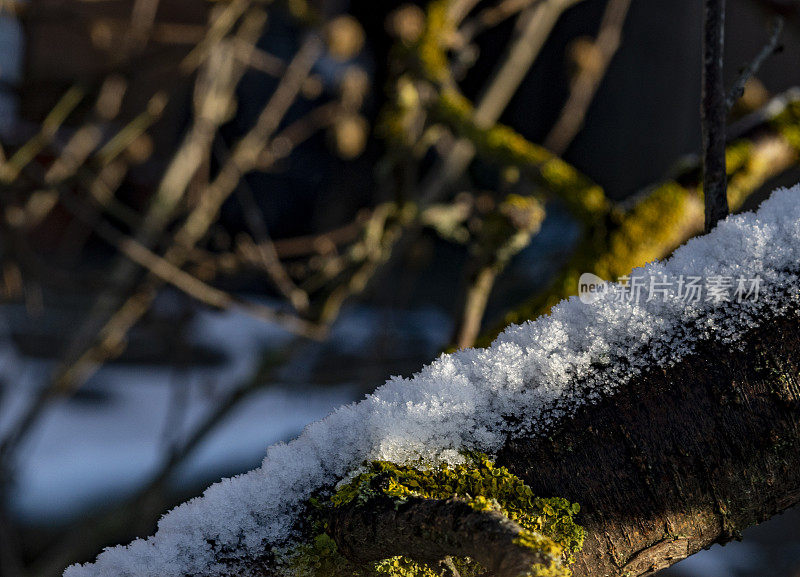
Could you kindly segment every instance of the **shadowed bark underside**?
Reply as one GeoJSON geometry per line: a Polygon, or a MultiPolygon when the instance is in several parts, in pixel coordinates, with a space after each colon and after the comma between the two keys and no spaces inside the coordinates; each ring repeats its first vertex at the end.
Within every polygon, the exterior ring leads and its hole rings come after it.
{"type": "MultiPolygon", "coordinates": [[[[714,543],[736,539],[744,528],[765,520],[800,501],[800,315],[796,311],[748,332],[735,346],[712,341],[697,346],[696,352],[669,369],[648,371],[596,405],[584,407],[553,430],[547,438],[510,438],[496,461],[524,480],[541,497],[559,496],[581,504],[582,509],[577,521],[587,529],[585,545],[572,569],[574,577],[643,576],[670,565],[714,543]]],[[[357,548],[415,557],[414,540],[402,539],[419,520],[427,535],[446,534],[454,521],[446,515],[438,521],[376,509],[370,512],[341,511],[348,521],[334,533],[342,551],[358,562],[357,548]]],[[[502,558],[503,551],[495,543],[492,557],[502,558]]],[[[509,556],[517,553],[509,546],[509,556]]],[[[450,553],[464,555],[461,549],[450,553]]]]}
{"type": "Polygon", "coordinates": [[[579,521],[587,530],[587,539],[574,567],[574,577],[630,575],[644,575],[667,566],[714,543],[738,538],[742,529],[765,520],[800,501],[800,324],[797,314],[772,321],[746,335],[740,351],[719,343],[705,343],[693,355],[667,371],[655,370],[625,386],[599,404],[582,409],[547,439],[511,439],[498,459],[542,496],[557,495],[581,503],[582,511],[579,521]]]}

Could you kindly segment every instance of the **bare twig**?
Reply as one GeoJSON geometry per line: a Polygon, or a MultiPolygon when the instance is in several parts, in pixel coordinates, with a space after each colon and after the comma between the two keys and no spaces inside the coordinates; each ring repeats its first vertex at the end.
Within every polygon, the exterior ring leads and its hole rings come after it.
{"type": "Polygon", "coordinates": [[[166,483],[180,466],[192,455],[197,448],[243,401],[270,381],[286,359],[298,358],[307,351],[300,339],[296,338],[288,342],[266,369],[265,375],[263,367],[246,380],[236,385],[215,402],[213,408],[192,429],[187,438],[179,444],[168,449],[159,467],[146,483],[125,503],[95,517],[85,520],[77,530],[71,532],[60,541],[40,555],[30,574],[39,577],[58,577],[66,566],[77,558],[90,554],[115,535],[122,539],[131,529],[148,528],[170,502],[164,493],[166,483]]]}
{"type": "Polygon", "coordinates": [[[448,18],[456,24],[460,23],[479,3],[480,0],[455,0],[450,2],[448,8],[448,18]]]}
{"type": "Polygon", "coordinates": [[[282,239],[274,241],[275,248],[280,258],[292,258],[329,252],[337,246],[355,241],[369,215],[367,210],[358,215],[354,221],[332,230],[318,234],[282,239]]]}
{"type": "MultiPolygon", "coordinates": [[[[235,189],[243,175],[257,166],[259,157],[295,98],[322,49],[321,40],[312,34],[305,42],[293,59],[281,81],[253,127],[235,146],[230,157],[210,184],[204,189],[197,205],[176,232],[173,243],[163,258],[178,268],[186,261],[192,248],[204,235],[216,217],[222,204],[235,189]]],[[[150,307],[156,295],[158,284],[157,279],[149,278],[135,294],[114,310],[113,316],[92,335],[93,344],[82,348],[72,362],[65,363],[58,371],[54,381],[58,389],[70,390],[86,380],[96,369],[104,358],[120,350],[128,331],[150,307]]]]}
{"type": "MultiPolygon", "coordinates": [[[[243,178],[236,189],[236,195],[242,208],[244,218],[247,225],[256,240],[256,251],[259,257],[260,263],[275,287],[283,297],[287,299],[300,314],[308,311],[309,301],[307,293],[295,285],[280,261],[269,233],[267,225],[259,207],[253,191],[243,178]]],[[[227,149],[223,153],[228,154],[227,149]]]]}
{"type": "Polygon", "coordinates": [[[780,49],[779,40],[784,27],[785,19],[781,16],[776,16],[771,19],[769,37],[767,43],[751,62],[747,66],[743,68],[735,83],[728,92],[726,99],[726,108],[729,112],[736,102],[744,93],[746,84],[758,71],[767,58],[780,49]]]}
{"type": "Polygon", "coordinates": [[[179,251],[179,247],[189,248],[201,238],[212,222],[225,199],[231,194],[244,174],[256,168],[262,152],[279,126],[280,122],[297,96],[304,82],[322,50],[322,44],[319,38],[311,34],[295,55],[286,72],[251,130],[236,144],[228,161],[223,166],[214,180],[204,192],[197,207],[192,211],[186,221],[175,235],[176,246],[172,252],[179,251]]]}
{"type": "MultiPolygon", "coordinates": [[[[182,197],[186,188],[210,146],[216,129],[227,117],[238,80],[244,72],[244,66],[237,66],[231,51],[225,41],[218,41],[204,47],[202,56],[197,56],[197,62],[205,64],[205,71],[200,74],[194,123],[172,161],[136,236],[136,241],[148,248],[159,239],[172,214],[173,209],[182,197]],[[210,62],[206,52],[211,55],[210,62]]],[[[37,421],[53,397],[70,390],[81,379],[58,378],[65,373],[75,377],[70,371],[82,358],[81,368],[92,367],[117,354],[128,329],[148,308],[152,300],[139,295],[122,304],[119,295],[131,290],[127,285],[139,275],[140,267],[123,256],[111,273],[108,291],[100,295],[86,322],[77,332],[51,385],[43,388],[18,420],[0,441],[0,466],[6,464],[21,440],[37,421]],[[93,340],[102,330],[107,340],[97,347],[90,347],[93,340]]],[[[265,23],[265,14],[261,9],[247,13],[236,35],[248,39],[254,45],[265,23]]],[[[231,2],[221,13],[226,16],[232,9],[237,16],[220,27],[219,18],[212,24],[209,34],[217,34],[222,27],[227,32],[238,21],[238,10],[249,3],[245,0],[231,2]]],[[[63,109],[77,97],[64,97],[58,112],[51,113],[52,120],[42,130],[42,135],[51,135],[66,115],[63,109]]],[[[153,285],[152,279],[147,281],[147,288],[153,285]]]]}
{"type": "MultiPolygon", "coordinates": [[[[517,29],[503,58],[484,89],[478,97],[474,113],[474,124],[480,128],[488,128],[496,122],[505,109],[543,47],[545,42],[563,11],[581,0],[543,0],[521,13],[519,19],[517,29]]],[[[421,197],[426,204],[435,202],[446,189],[462,175],[475,155],[475,148],[468,139],[460,139],[455,142],[446,158],[442,159],[421,185],[421,197]]]]}
{"type": "MultiPolygon", "coordinates": [[[[246,69],[235,58],[232,43],[221,42],[211,50],[197,81],[197,95],[195,103],[195,120],[169,165],[135,236],[136,242],[149,249],[160,238],[197,171],[209,154],[216,130],[226,119],[234,98],[235,87],[246,69]]],[[[123,257],[109,275],[112,282],[110,289],[99,297],[87,320],[76,334],[65,355],[61,373],[87,354],[92,342],[122,303],[120,290],[134,282],[140,270],[136,264],[123,257]]],[[[264,12],[256,11],[246,16],[237,34],[253,46],[265,22],[264,12]]],[[[100,351],[94,350],[94,363],[103,358],[96,356],[100,351]]]]}
{"type": "Polygon", "coordinates": [[[296,334],[309,338],[318,339],[324,335],[324,330],[312,323],[262,304],[243,299],[207,284],[154,253],[135,240],[119,231],[106,221],[95,217],[89,209],[67,193],[63,193],[60,198],[70,211],[84,221],[103,239],[140,266],[144,268],[163,281],[172,285],[197,300],[215,308],[226,309],[230,308],[239,310],[262,320],[277,324],[296,334]]]}
{"type": "Polygon", "coordinates": [[[52,140],[61,126],[67,118],[83,99],[85,91],[82,87],[74,86],[67,91],[44,120],[40,132],[28,141],[0,166],[0,183],[10,184],[18,177],[23,168],[41,152],[52,140]]]}
{"type": "Polygon", "coordinates": [[[725,136],[727,111],[723,77],[725,0],[704,0],[704,21],[701,112],[703,149],[703,188],[705,200],[705,231],[710,231],[718,221],[725,218],[728,214],[726,162],[725,157],[725,136]]]}
{"type": "Polygon", "coordinates": [[[631,0],[608,0],[596,40],[589,45],[588,61],[582,64],[571,84],[569,97],[557,121],[545,139],[544,146],[560,156],[566,150],[582,126],[587,112],[612,59],[620,44],[621,34],[631,0]]]}
{"type": "Polygon", "coordinates": [[[480,333],[483,318],[490,295],[498,273],[497,267],[489,265],[482,268],[474,276],[469,283],[455,333],[454,346],[460,349],[474,346],[476,340],[480,333]]]}
{"type": "Polygon", "coordinates": [[[303,116],[292,122],[276,134],[270,146],[263,150],[258,161],[258,169],[265,170],[271,168],[280,160],[286,157],[300,144],[308,139],[321,129],[334,123],[344,111],[342,104],[336,100],[329,103],[318,106],[303,116]]]}
{"type": "MultiPolygon", "coordinates": [[[[474,124],[480,128],[489,128],[497,121],[533,63],[562,12],[581,0],[542,0],[521,14],[518,21],[518,29],[504,56],[478,100],[473,117],[474,124]]],[[[399,218],[390,223],[374,213],[371,222],[380,229],[380,238],[364,251],[365,256],[348,281],[335,288],[330,294],[322,308],[321,319],[326,322],[335,317],[345,300],[350,296],[365,289],[380,269],[390,266],[393,259],[404,253],[422,228],[419,220],[402,207],[395,207],[399,212],[399,218]]],[[[455,141],[446,154],[442,155],[417,188],[419,198],[417,215],[436,202],[465,171],[476,153],[474,144],[465,137],[455,141]]],[[[338,259],[332,259],[333,274],[337,274],[343,269],[338,259]]]]}
{"type": "Polygon", "coordinates": [[[125,52],[142,49],[147,43],[154,29],[156,16],[160,0],[136,0],[132,8],[130,23],[130,27],[124,40],[125,52]]]}
{"type": "Polygon", "coordinates": [[[487,128],[495,123],[516,91],[540,52],[559,17],[565,10],[581,0],[545,0],[522,13],[518,28],[500,67],[493,75],[478,99],[474,114],[474,122],[478,127],[487,128]]]}
{"type": "Polygon", "coordinates": [[[252,0],[234,0],[224,6],[215,6],[216,11],[212,16],[209,28],[202,41],[197,44],[181,63],[182,72],[190,72],[199,67],[213,49],[223,40],[234,27],[239,19],[247,10],[252,0]]]}
{"type": "Polygon", "coordinates": [[[254,70],[261,72],[274,77],[279,77],[285,72],[286,64],[282,59],[268,52],[256,47],[255,49],[244,42],[238,44],[241,49],[240,59],[254,70]]]}

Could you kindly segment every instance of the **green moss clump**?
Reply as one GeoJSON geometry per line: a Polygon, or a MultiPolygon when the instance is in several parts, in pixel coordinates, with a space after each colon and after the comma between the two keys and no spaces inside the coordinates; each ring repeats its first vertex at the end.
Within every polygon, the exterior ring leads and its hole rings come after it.
{"type": "MultiPolygon", "coordinates": [[[[403,557],[396,557],[380,561],[371,567],[360,567],[353,565],[337,552],[335,543],[325,532],[325,514],[333,509],[356,502],[364,503],[377,496],[389,497],[399,506],[409,498],[447,499],[458,495],[478,511],[493,510],[499,511],[526,529],[518,538],[519,544],[532,547],[554,561],[550,565],[532,567],[530,575],[534,577],[567,577],[571,574],[568,565],[572,563],[584,540],[584,531],[573,519],[580,509],[578,505],[561,498],[538,498],[523,481],[504,467],[497,467],[483,454],[470,455],[466,464],[433,468],[418,468],[379,461],[369,464],[365,471],[340,488],[327,500],[314,502],[313,538],[296,549],[291,557],[291,575],[369,577],[388,574],[394,577],[435,577],[440,574],[436,569],[403,557]]],[[[472,559],[453,559],[452,561],[463,577],[484,575],[484,569],[472,559]]]]}

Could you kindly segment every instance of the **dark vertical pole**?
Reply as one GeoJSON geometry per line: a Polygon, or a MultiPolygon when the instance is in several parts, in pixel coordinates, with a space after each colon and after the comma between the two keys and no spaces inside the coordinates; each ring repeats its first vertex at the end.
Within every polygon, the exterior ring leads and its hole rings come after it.
{"type": "Polygon", "coordinates": [[[705,231],[710,231],[718,221],[728,216],[727,185],[725,158],[725,129],[727,112],[725,91],[723,81],[723,63],[725,0],[704,0],[704,22],[701,114],[703,147],[703,187],[705,198],[705,231]]]}

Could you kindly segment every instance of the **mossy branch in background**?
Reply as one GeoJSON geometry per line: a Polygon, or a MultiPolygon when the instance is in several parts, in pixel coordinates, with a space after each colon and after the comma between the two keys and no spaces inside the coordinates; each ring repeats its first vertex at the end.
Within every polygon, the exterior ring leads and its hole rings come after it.
{"type": "MultiPolygon", "coordinates": [[[[516,167],[539,186],[543,195],[563,202],[582,225],[582,239],[571,260],[549,287],[516,310],[507,314],[502,323],[482,336],[476,344],[485,346],[508,324],[526,320],[547,312],[552,305],[576,292],[577,280],[582,272],[592,272],[604,278],[613,280],[650,261],[666,256],[680,244],[702,231],[703,219],[702,175],[697,165],[673,179],[650,188],[632,202],[617,206],[606,198],[602,189],[579,171],[541,146],[531,142],[509,127],[498,124],[486,129],[476,123],[474,106],[458,89],[449,72],[447,54],[447,41],[455,32],[453,23],[447,19],[447,0],[438,0],[428,5],[425,33],[412,51],[419,65],[416,72],[435,87],[436,96],[431,105],[430,117],[473,145],[480,157],[497,165],[516,167]]],[[[729,205],[734,211],[770,178],[782,172],[795,163],[800,141],[800,96],[791,92],[766,106],[767,114],[760,126],[728,144],[726,150],[729,205]]]]}
{"type": "MultiPolygon", "coordinates": [[[[614,280],[630,273],[632,269],[668,255],[681,244],[703,231],[703,201],[699,166],[694,164],[671,179],[644,191],[628,203],[612,207],[605,220],[592,222],[584,230],[582,239],[569,262],[550,286],[504,317],[501,323],[484,333],[478,341],[478,346],[486,346],[509,324],[523,322],[547,313],[554,304],[577,293],[578,279],[583,272],[591,272],[607,280],[614,280]]],[[[800,146],[800,91],[790,91],[776,98],[761,111],[755,113],[752,120],[743,120],[747,130],[727,146],[728,198],[731,209],[735,211],[768,181],[796,164],[800,146]]]]}

